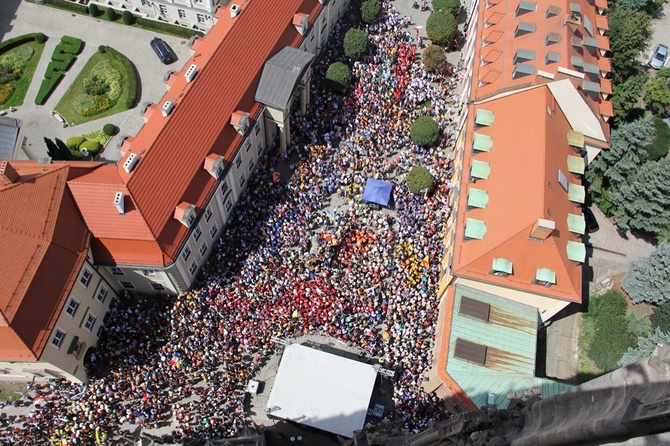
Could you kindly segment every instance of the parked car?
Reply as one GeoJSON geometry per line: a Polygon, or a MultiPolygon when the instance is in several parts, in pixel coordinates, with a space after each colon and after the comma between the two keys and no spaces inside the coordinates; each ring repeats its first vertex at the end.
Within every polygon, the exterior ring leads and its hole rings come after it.
{"type": "Polygon", "coordinates": [[[68,127],[68,123],[62,115],[55,111],[52,111],[52,116],[59,122],[62,127],[68,127]]]}
{"type": "Polygon", "coordinates": [[[655,69],[659,69],[664,66],[668,56],[668,46],[664,44],[657,45],[652,54],[648,65],[655,69]]]}
{"type": "Polygon", "coordinates": [[[173,51],[165,41],[157,37],[152,39],[150,43],[151,46],[163,64],[168,64],[174,61],[173,51]]]}
{"type": "Polygon", "coordinates": [[[586,224],[586,228],[588,233],[593,233],[599,231],[599,225],[596,219],[594,214],[590,208],[584,206],[583,210],[583,214],[585,218],[586,224]]]}

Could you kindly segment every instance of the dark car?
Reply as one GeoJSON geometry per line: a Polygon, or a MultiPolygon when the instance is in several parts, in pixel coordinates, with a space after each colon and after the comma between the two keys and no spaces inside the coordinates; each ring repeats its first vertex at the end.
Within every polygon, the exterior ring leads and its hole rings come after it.
{"type": "Polygon", "coordinates": [[[583,210],[583,214],[585,218],[586,224],[587,232],[593,233],[599,230],[599,225],[591,209],[586,206],[583,210]]]}
{"type": "Polygon", "coordinates": [[[174,59],[172,50],[166,42],[159,38],[155,38],[149,43],[154,50],[162,63],[166,64],[173,63],[174,59]]]}

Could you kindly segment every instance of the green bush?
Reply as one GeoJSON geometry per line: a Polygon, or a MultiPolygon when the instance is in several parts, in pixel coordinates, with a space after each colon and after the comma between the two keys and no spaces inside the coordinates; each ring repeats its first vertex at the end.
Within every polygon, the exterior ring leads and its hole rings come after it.
{"type": "Polygon", "coordinates": [[[115,21],[117,17],[117,15],[116,11],[112,8],[111,7],[106,9],[105,14],[107,20],[111,21],[115,21]]]}
{"type": "Polygon", "coordinates": [[[345,56],[352,59],[357,60],[367,53],[369,45],[369,36],[365,31],[355,28],[351,28],[345,35],[343,42],[343,47],[345,56]]]}
{"type": "Polygon", "coordinates": [[[125,9],[122,13],[122,20],[124,24],[128,25],[132,25],[135,21],[135,17],[130,11],[126,10],[125,9]]]}
{"type": "Polygon", "coordinates": [[[19,36],[0,42],[0,55],[8,51],[26,43],[36,40],[35,38],[36,34],[35,33],[32,33],[19,36]]]}
{"type": "Polygon", "coordinates": [[[84,149],[86,149],[89,153],[93,157],[99,153],[102,147],[100,143],[98,141],[92,140],[85,140],[79,147],[80,151],[84,149]]]}
{"type": "Polygon", "coordinates": [[[596,320],[606,315],[625,316],[627,311],[627,303],[624,295],[621,293],[614,290],[610,290],[602,294],[590,296],[588,304],[588,310],[584,315],[584,317],[596,320]]]}
{"type": "Polygon", "coordinates": [[[83,136],[72,136],[65,141],[65,145],[71,150],[69,151],[75,151],[79,149],[81,144],[86,140],[83,136]]]}
{"type": "Polygon", "coordinates": [[[449,45],[453,41],[457,34],[457,22],[453,14],[445,12],[434,12],[428,17],[426,24],[426,31],[429,39],[435,44],[443,46],[449,45]]]}
{"type": "Polygon", "coordinates": [[[432,0],[432,6],[434,11],[443,12],[449,13],[455,16],[457,16],[461,8],[461,4],[460,0],[432,0]]]}
{"type": "Polygon", "coordinates": [[[657,307],[655,309],[650,319],[652,324],[655,329],[657,328],[666,333],[670,333],[670,300],[662,303],[657,307]]]}
{"type": "Polygon", "coordinates": [[[648,146],[644,147],[648,154],[648,161],[656,161],[666,156],[668,153],[670,146],[670,128],[666,122],[656,116],[652,118],[652,122],[656,130],[655,136],[652,142],[648,146]]]}
{"type": "Polygon", "coordinates": [[[103,133],[108,136],[111,136],[115,134],[117,130],[117,128],[114,124],[108,123],[103,126],[103,133]]]}
{"type": "Polygon", "coordinates": [[[35,99],[35,104],[39,105],[43,105],[56,87],[60,82],[64,76],[64,74],[59,72],[55,72],[49,77],[45,77],[41,84],[35,99]]]}
{"type": "Polygon", "coordinates": [[[98,17],[101,13],[100,9],[96,4],[92,3],[90,5],[89,3],[88,10],[89,14],[93,17],[98,17]]]}
{"type": "Polygon", "coordinates": [[[416,166],[411,169],[406,178],[406,183],[409,190],[414,194],[418,194],[426,192],[430,193],[435,188],[435,180],[428,170],[422,166],[416,166]]]}
{"type": "Polygon", "coordinates": [[[424,51],[421,58],[424,66],[427,72],[434,72],[439,70],[445,66],[446,60],[446,56],[444,51],[442,47],[438,45],[432,45],[427,48],[424,51]]]}
{"type": "Polygon", "coordinates": [[[360,10],[361,18],[364,23],[372,23],[376,21],[380,16],[382,11],[382,7],[379,0],[365,0],[361,5],[360,10]]]}
{"type": "Polygon", "coordinates": [[[34,39],[36,42],[41,44],[46,42],[47,38],[48,37],[44,34],[40,32],[36,33],[35,32],[35,37],[34,39]]]}
{"type": "Polygon", "coordinates": [[[88,9],[86,6],[75,3],[69,0],[46,0],[46,4],[56,8],[75,12],[81,14],[88,14],[88,9]]]}
{"type": "Polygon", "coordinates": [[[352,77],[351,72],[348,66],[341,62],[336,62],[330,65],[326,73],[326,82],[330,89],[336,93],[343,94],[347,91],[351,83],[352,77]]]}
{"type": "Polygon", "coordinates": [[[414,121],[411,128],[410,135],[413,142],[418,145],[425,147],[429,147],[436,143],[439,136],[439,127],[436,121],[432,117],[426,116],[421,116],[414,121]]]}
{"type": "Polygon", "coordinates": [[[76,55],[80,53],[83,48],[83,41],[78,38],[70,36],[62,36],[60,42],[56,48],[61,52],[69,54],[76,55]]]}

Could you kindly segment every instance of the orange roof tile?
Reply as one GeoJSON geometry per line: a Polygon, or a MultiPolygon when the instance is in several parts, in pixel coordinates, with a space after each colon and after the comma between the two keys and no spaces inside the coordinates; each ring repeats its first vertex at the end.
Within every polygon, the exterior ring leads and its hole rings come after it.
{"type": "Polygon", "coordinates": [[[609,58],[603,57],[598,59],[598,64],[600,71],[608,73],[611,72],[611,59],[609,58]]]}
{"type": "Polygon", "coordinates": [[[610,40],[608,36],[600,35],[597,36],[598,42],[598,48],[605,51],[610,50],[610,40]]]}
{"type": "Polygon", "coordinates": [[[604,9],[608,9],[608,1],[606,0],[596,0],[595,3],[598,8],[604,9]]]}
{"type": "Polygon", "coordinates": [[[595,23],[596,27],[600,30],[607,30],[609,29],[608,18],[607,16],[601,15],[596,15],[595,19],[595,23]]]}
{"type": "Polygon", "coordinates": [[[599,109],[599,111],[601,115],[606,117],[610,117],[614,116],[613,106],[611,102],[609,101],[601,101],[599,109]]]}
{"type": "Polygon", "coordinates": [[[612,94],[613,90],[612,89],[612,79],[602,78],[600,81],[601,88],[601,92],[607,94],[612,94]]]}
{"type": "MultiPolygon", "coordinates": [[[[548,88],[543,85],[472,106],[494,112],[495,118],[493,125],[477,129],[478,133],[491,136],[495,142],[493,150],[473,155],[466,151],[461,189],[466,194],[470,186],[487,191],[489,196],[488,207],[481,209],[467,209],[467,200],[460,200],[452,270],[455,276],[467,277],[533,293],[576,302],[581,302],[581,267],[567,259],[566,247],[568,240],[579,241],[567,228],[567,214],[577,210],[558,181],[557,173],[560,168],[573,184],[581,182],[568,171],[567,156],[575,152],[567,144],[566,134],[571,128],[548,88]],[[556,231],[541,243],[528,238],[532,227],[539,218],[555,221],[556,231]],[[468,217],[486,222],[486,232],[483,240],[464,241],[465,222],[468,217]],[[469,184],[469,170],[473,159],[490,163],[491,172],[488,179],[469,184]],[[548,289],[531,283],[538,268],[550,268],[557,273],[557,283],[548,289]],[[506,278],[489,275],[493,258],[504,258],[513,262],[514,273],[506,278]],[[551,116],[547,111],[548,106],[552,111],[551,116]]],[[[474,110],[469,115],[467,148],[472,144],[474,110]]]]}

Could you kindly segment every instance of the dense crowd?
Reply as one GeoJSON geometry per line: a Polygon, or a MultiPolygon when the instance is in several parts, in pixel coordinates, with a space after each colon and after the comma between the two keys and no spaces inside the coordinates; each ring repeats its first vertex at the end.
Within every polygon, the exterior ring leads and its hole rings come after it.
{"type": "MultiPolygon", "coordinates": [[[[243,410],[246,384],[278,348],[273,338],[292,338],[307,333],[328,336],[349,344],[394,371],[394,416],[413,432],[444,416],[440,400],[421,389],[423,375],[431,365],[437,315],[437,285],[445,224],[450,212],[447,197],[452,164],[446,154],[456,104],[443,76],[426,73],[418,59],[406,17],[402,19],[387,1],[379,23],[367,27],[373,44],[368,57],[351,65],[355,83],[347,96],[329,93],[322,78],[330,62],[345,59],[338,48],[330,46],[316,60],[313,69],[311,103],[305,116],[295,110],[291,119],[294,138],[287,153],[263,159],[193,291],[177,299],[125,295],[114,303],[98,353],[101,373],[87,385],[77,386],[60,380],[31,386],[35,406],[21,419],[3,419],[0,429],[3,444],[45,444],[58,440],[78,445],[117,439],[122,429],[170,427],[172,439],[232,437],[249,423],[243,410]],[[427,149],[414,145],[409,138],[411,123],[420,115],[432,115],[444,132],[438,147],[427,149]],[[360,199],[368,176],[394,183],[392,211],[372,208],[360,199]],[[427,196],[410,194],[403,177],[415,164],[427,167],[437,180],[437,190],[427,196]],[[277,164],[290,165],[293,174],[279,183],[272,180],[277,164]]],[[[332,42],[340,41],[345,28],[337,25],[332,42]]]]}

